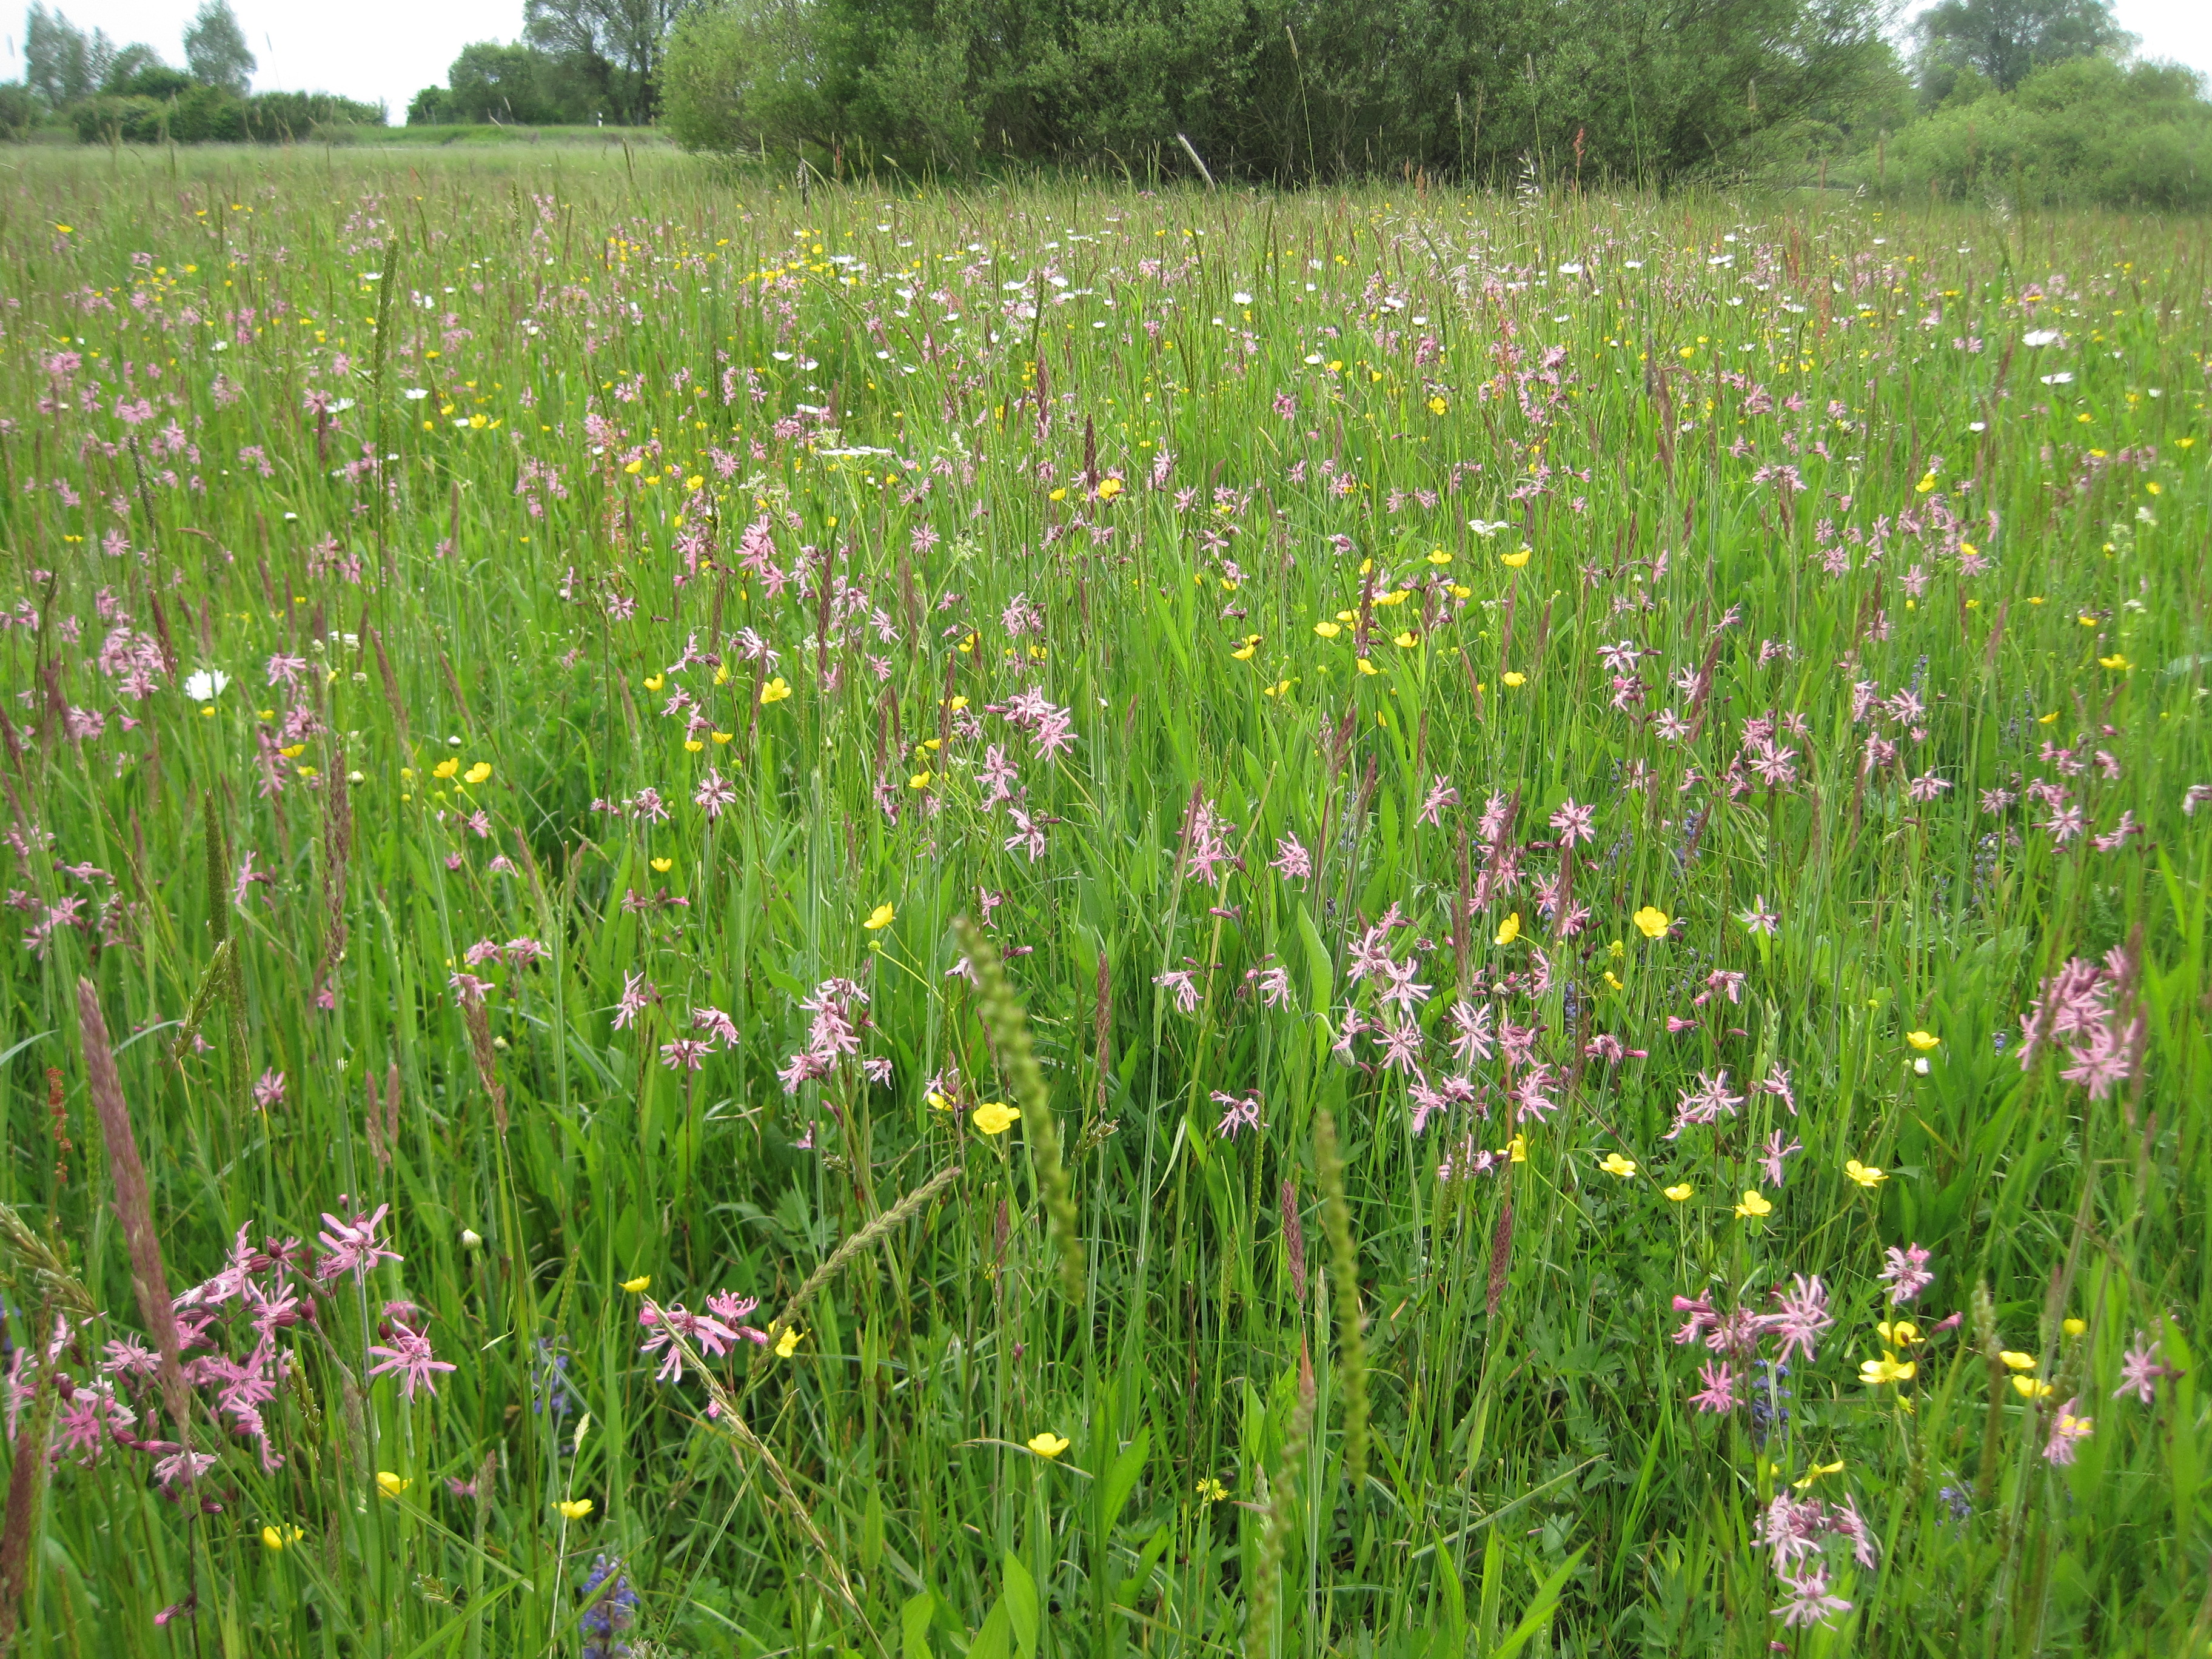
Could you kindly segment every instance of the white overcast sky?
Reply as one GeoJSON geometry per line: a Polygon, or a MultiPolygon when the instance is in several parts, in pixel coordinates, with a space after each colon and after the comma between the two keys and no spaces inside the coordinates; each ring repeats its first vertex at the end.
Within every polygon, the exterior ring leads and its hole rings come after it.
{"type": "MultiPolygon", "coordinates": [[[[366,100],[385,100],[397,122],[416,89],[443,82],[447,67],[463,46],[482,40],[513,40],[520,33],[521,0],[384,0],[374,6],[343,5],[331,0],[232,0],[258,66],[253,84],[259,89],[325,90],[366,100]]],[[[2123,26],[2141,37],[2142,55],[2179,61],[2212,78],[2212,0],[2116,0],[2115,10],[2123,26]]],[[[172,63],[182,64],[181,35],[198,0],[64,0],[60,9],[82,28],[101,27],[119,42],[146,41],[172,63]]],[[[21,11],[0,2],[0,78],[21,77],[21,11]]]]}

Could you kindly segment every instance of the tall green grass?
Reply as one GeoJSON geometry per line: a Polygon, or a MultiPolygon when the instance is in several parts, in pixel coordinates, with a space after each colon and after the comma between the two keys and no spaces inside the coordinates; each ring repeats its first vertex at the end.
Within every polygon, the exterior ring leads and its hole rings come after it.
{"type": "Polygon", "coordinates": [[[540,158],[515,148],[459,161],[354,153],[27,157],[5,216],[5,889],[6,1245],[12,1504],[0,1559],[27,1652],[923,1654],[2172,1653],[2205,1650],[2205,1056],[2206,756],[2206,234],[2198,223],[1686,199],[1137,194],[1077,184],[964,194],[749,182],[655,154],[540,158]],[[247,1262],[313,1310],[262,1349],[267,1457],[219,1402],[258,1338],[239,1299],[183,1358],[190,1423],[167,1421],[159,1366],[112,1383],[136,1425],[40,1465],[25,1453],[98,1397],[106,1343],[147,1342],[77,1012],[81,976],[103,1011],[172,1293],[216,1276],[234,1245],[304,1241],[297,1271],[247,1262]],[[1796,1275],[1820,1276],[1833,1324],[1782,1374],[1735,1354],[1736,1407],[1709,1413],[1677,1298],[1763,1316],[1796,1275]],[[2040,983],[2119,950],[2104,998],[2127,1078],[2097,1096],[2019,1048],[2040,983]],[[1778,1496],[1863,1517],[1868,1566],[1832,1531],[1790,1568],[1848,1606],[1802,1629],[1757,1529],[1778,1496]],[[1380,950],[1413,985],[1422,1086],[1469,1085],[1429,1117],[1377,1039],[1380,950]],[[383,1205],[392,1261],[319,1279],[317,1234],[383,1205]],[[412,1398],[375,1363],[404,1328],[449,1365],[412,1398]],[[1535,1035],[1458,1065],[1453,1004],[1535,1035]],[[1905,1246],[1925,1248],[1934,1283],[1897,1309],[1875,1275],[1905,1246]],[[2116,1399],[2124,1352],[2154,1342],[2171,1374],[2116,1399]],[[2094,1425],[2069,1465],[2045,1457],[2067,1402],[2094,1425]],[[1670,1139],[1682,1097],[1719,1090],[1730,1112],[1670,1139]],[[164,1487],[152,1468],[187,1441],[210,1466],[164,1487]],[[690,1324],[723,1291],[759,1307],[690,1324]],[[827,1075],[778,1080],[813,1041],[827,1075]]]}

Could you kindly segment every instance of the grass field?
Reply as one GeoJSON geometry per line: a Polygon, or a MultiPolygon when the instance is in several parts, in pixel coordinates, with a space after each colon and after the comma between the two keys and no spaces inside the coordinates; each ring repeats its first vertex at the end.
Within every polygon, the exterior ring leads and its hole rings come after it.
{"type": "Polygon", "coordinates": [[[8,1489],[0,1610],[26,1655],[2171,1655],[2208,1651],[2207,1075],[2209,239],[2199,223],[1927,212],[1868,202],[1035,191],[796,193],[656,153],[530,157],[316,152],[21,156],[0,220],[4,1063],[8,1489]]]}

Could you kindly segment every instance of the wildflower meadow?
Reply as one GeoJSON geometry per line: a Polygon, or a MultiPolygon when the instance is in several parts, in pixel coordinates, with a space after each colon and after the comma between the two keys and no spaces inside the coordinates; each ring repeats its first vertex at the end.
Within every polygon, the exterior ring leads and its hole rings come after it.
{"type": "Polygon", "coordinates": [[[2212,1431],[2200,1387],[2207,1274],[2212,244],[2196,221],[1979,210],[1832,191],[1750,199],[1376,185],[1343,192],[793,177],[647,150],[161,152],[24,152],[0,195],[0,849],[5,1468],[0,1643],[26,1655],[743,1656],[2202,1654],[2212,1650],[2212,1431]]]}

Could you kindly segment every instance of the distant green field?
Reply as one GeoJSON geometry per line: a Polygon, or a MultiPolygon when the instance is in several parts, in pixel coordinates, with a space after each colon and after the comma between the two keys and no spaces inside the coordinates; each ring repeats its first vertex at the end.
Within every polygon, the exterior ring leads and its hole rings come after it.
{"type": "Polygon", "coordinates": [[[599,143],[618,146],[626,142],[635,146],[668,147],[668,137],[657,129],[586,125],[534,127],[487,124],[441,125],[392,125],[384,128],[353,128],[351,142],[364,145],[398,147],[466,145],[541,144],[580,145],[599,143]]]}
{"type": "Polygon", "coordinates": [[[21,1655],[668,1656],[2204,1655],[2208,1648],[2208,1142],[2212,242],[2193,221],[1939,211],[1868,200],[1139,191],[1076,181],[875,192],[710,168],[641,133],[396,128],[358,147],[9,152],[0,319],[0,1255],[8,1437],[0,1615],[21,1655]]]}

